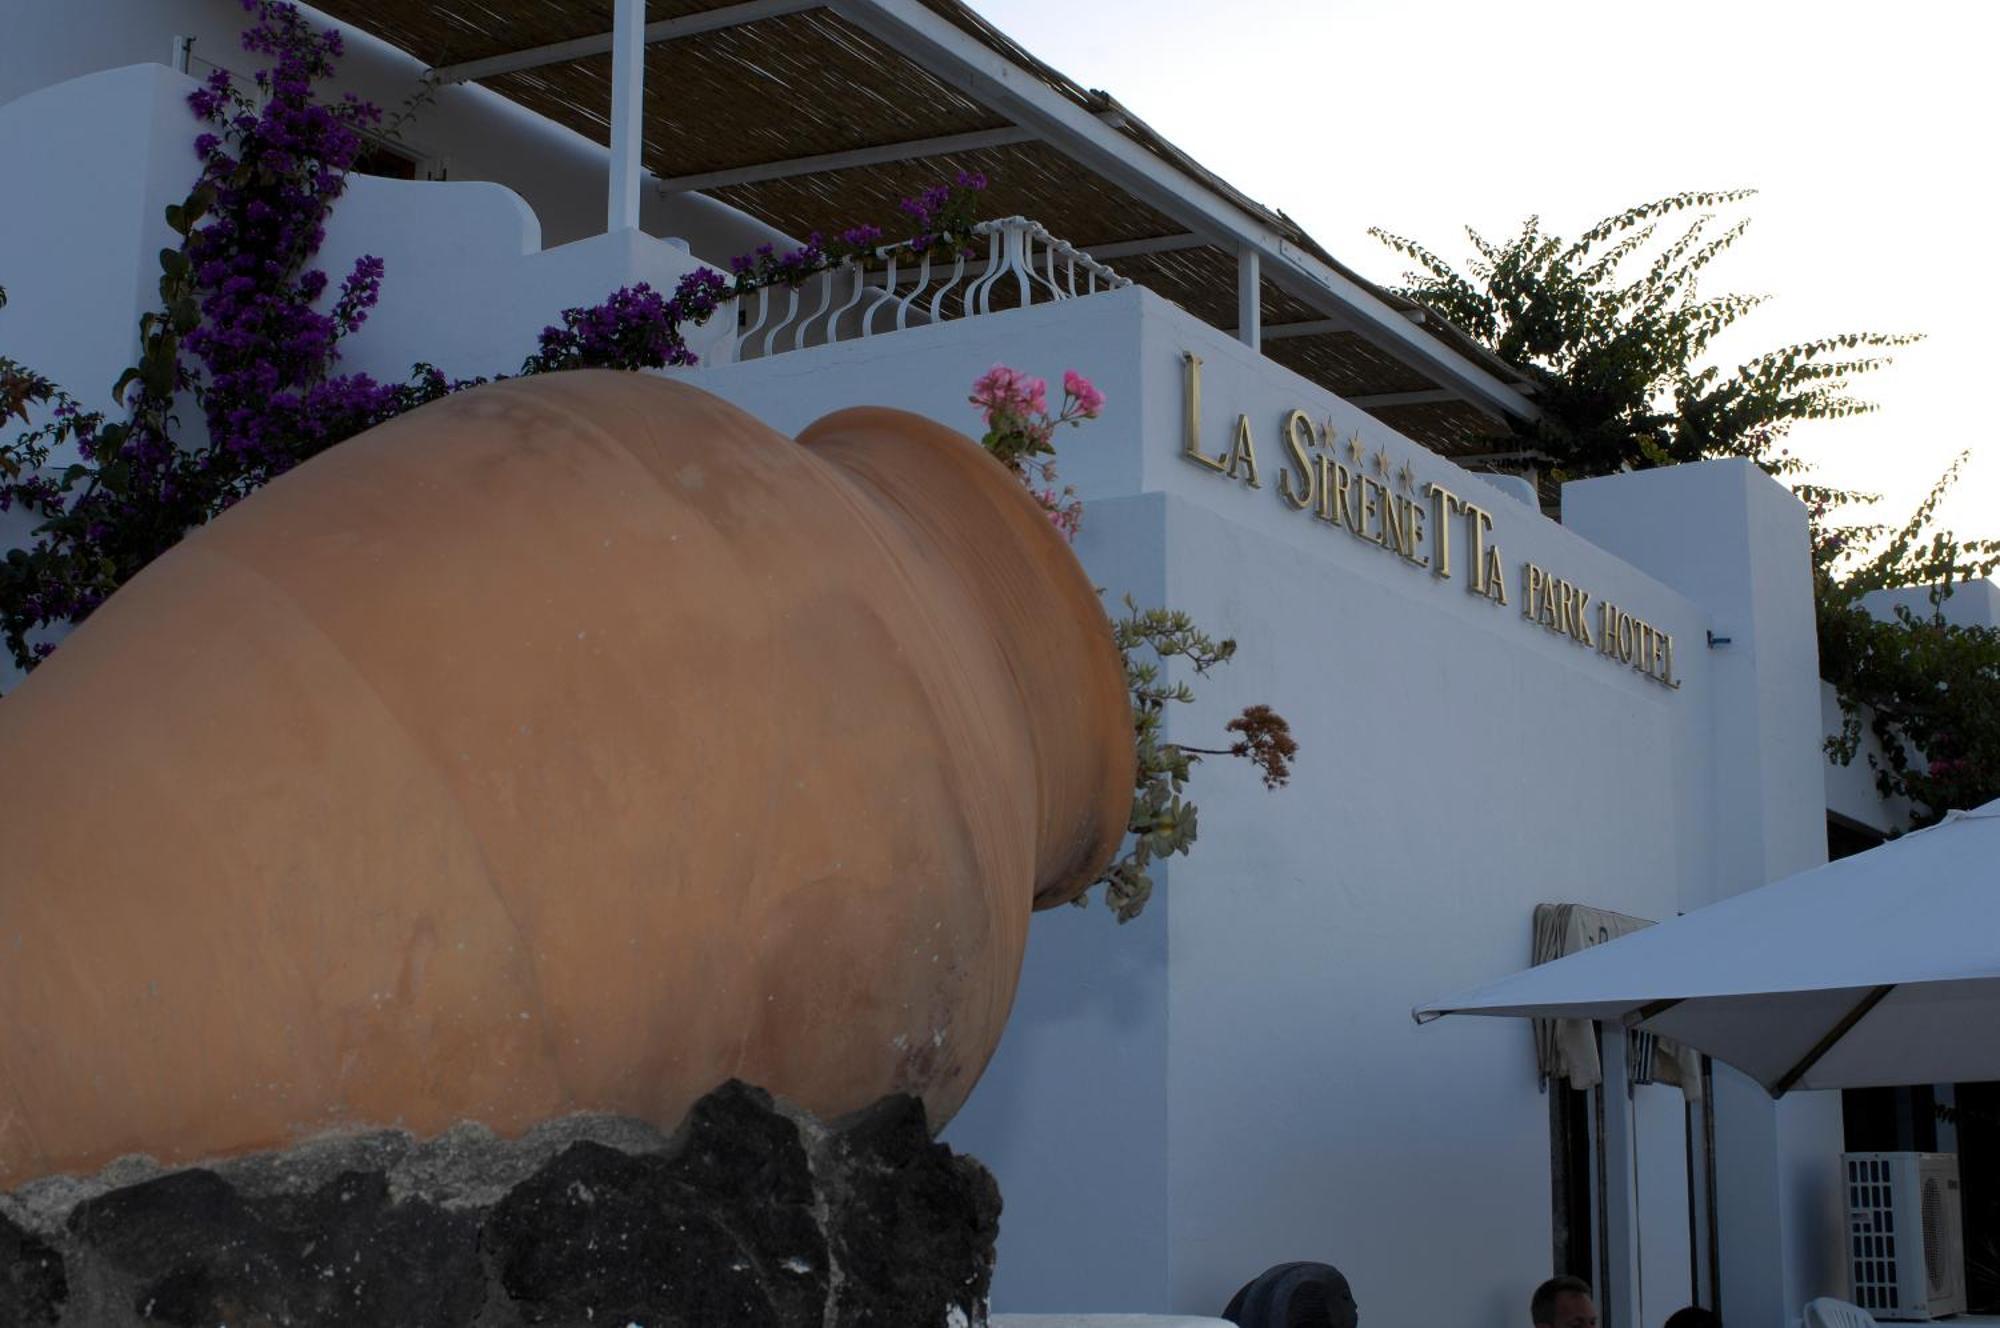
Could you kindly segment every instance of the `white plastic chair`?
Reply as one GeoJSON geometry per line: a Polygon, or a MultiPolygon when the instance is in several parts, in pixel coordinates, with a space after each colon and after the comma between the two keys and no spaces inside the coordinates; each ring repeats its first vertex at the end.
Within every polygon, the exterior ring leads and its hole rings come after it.
{"type": "Polygon", "coordinates": [[[1848,1302],[1830,1297],[1822,1297],[1809,1302],[1804,1308],[1804,1328],[1877,1328],[1876,1320],[1866,1311],[1848,1302]]]}

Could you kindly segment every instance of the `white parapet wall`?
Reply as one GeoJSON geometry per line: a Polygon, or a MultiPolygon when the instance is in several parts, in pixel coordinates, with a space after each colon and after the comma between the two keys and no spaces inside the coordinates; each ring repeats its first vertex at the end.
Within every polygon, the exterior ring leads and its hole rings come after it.
{"type": "MultiPolygon", "coordinates": [[[[381,300],[362,329],[343,343],[341,367],[393,382],[407,377],[414,362],[427,361],[454,378],[517,372],[543,328],[558,322],[562,309],[599,304],[617,288],[643,283],[668,296],[684,274],[702,268],[684,245],[630,229],[589,237],[544,251],[534,216],[520,196],[497,184],[414,182],[355,176],[334,209],[316,262],[333,277],[332,289],[364,254],[382,259],[384,266],[381,300]]],[[[720,342],[721,326],[687,329],[690,349],[707,354],[720,342]]]]}
{"type": "Polygon", "coordinates": [[[1966,628],[2000,628],[2000,584],[1986,578],[1955,584],[1934,604],[1932,587],[1912,587],[1875,592],[1863,598],[1863,605],[1875,616],[1886,619],[1892,617],[1898,609],[1906,609],[1920,620],[1928,618],[1935,612],[1945,623],[1966,628]]]}

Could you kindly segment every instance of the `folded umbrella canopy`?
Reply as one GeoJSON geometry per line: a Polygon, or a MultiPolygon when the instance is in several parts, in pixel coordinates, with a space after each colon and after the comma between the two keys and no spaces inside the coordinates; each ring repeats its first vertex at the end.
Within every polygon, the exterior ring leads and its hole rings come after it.
{"type": "Polygon", "coordinates": [[[1621,1023],[1680,1041],[1740,1069],[1776,1096],[1790,1090],[2000,1079],[2000,804],[1998,800],[1855,856],[1809,870],[1595,947],[1414,1009],[1420,1024],[1449,1013],[1583,1019],[1621,1023]]]}

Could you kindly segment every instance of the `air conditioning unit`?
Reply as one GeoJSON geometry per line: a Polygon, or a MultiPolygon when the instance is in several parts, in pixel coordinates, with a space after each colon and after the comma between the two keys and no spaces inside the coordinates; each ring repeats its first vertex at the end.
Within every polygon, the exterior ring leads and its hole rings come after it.
{"type": "Polygon", "coordinates": [[[1852,1302],[1880,1320],[1926,1320],[1963,1312],[1966,1306],[1959,1171],[1957,1155],[1907,1152],[1866,1152],[1843,1154],[1852,1302]]]}

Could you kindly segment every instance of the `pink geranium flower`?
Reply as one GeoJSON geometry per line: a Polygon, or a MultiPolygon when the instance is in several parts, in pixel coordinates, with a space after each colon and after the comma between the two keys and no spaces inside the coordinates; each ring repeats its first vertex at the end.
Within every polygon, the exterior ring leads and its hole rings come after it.
{"type": "Polygon", "coordinates": [[[970,401],[981,410],[989,430],[981,441],[989,452],[1020,479],[1065,538],[1074,540],[1080,526],[1083,505],[1074,498],[1074,489],[1054,489],[1054,434],[1059,426],[1098,417],[1106,398],[1083,374],[1067,369],[1062,380],[1064,394],[1060,414],[1049,413],[1047,381],[998,363],[974,381],[970,401]]]}
{"type": "Polygon", "coordinates": [[[1102,392],[1086,377],[1074,370],[1066,370],[1063,378],[1065,395],[1075,402],[1075,416],[1082,418],[1095,419],[1101,411],[1105,400],[1102,392]]]}
{"type": "Polygon", "coordinates": [[[994,425],[997,417],[1019,417],[1046,412],[1046,382],[1003,364],[997,364],[974,382],[971,402],[981,408],[989,425],[994,425]]]}

